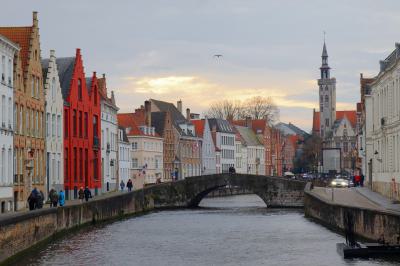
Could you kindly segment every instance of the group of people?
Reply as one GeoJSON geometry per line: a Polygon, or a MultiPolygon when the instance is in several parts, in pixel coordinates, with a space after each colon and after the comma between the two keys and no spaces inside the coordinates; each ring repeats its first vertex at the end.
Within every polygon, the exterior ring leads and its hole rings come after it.
{"type": "Polygon", "coordinates": [[[35,187],[31,192],[27,200],[28,201],[29,209],[30,210],[41,209],[43,206],[44,199],[44,195],[42,191],[39,190],[35,187]]]}
{"type": "MultiPolygon", "coordinates": [[[[133,183],[131,179],[130,178],[127,182],[126,187],[127,187],[129,192],[132,191],[133,187],[133,183]]],[[[120,185],[121,191],[123,191],[125,187],[125,184],[123,180],[121,180],[120,185]]]]}
{"type": "MultiPolygon", "coordinates": [[[[29,206],[29,210],[41,209],[43,206],[45,199],[43,192],[39,190],[35,187],[31,192],[27,200],[29,206]]],[[[49,191],[48,200],[49,198],[50,207],[64,206],[65,204],[65,193],[62,189],[58,192],[53,188],[49,191]]],[[[78,196],[82,203],[84,199],[87,201],[92,197],[92,195],[90,190],[87,186],[84,190],[82,186],[78,192],[78,196]]]]}

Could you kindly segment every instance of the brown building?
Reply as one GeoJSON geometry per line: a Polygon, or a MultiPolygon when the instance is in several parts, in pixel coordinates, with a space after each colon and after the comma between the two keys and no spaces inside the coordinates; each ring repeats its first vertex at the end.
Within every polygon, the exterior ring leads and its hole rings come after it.
{"type": "Polygon", "coordinates": [[[39,33],[37,12],[33,12],[33,25],[24,27],[0,27],[0,33],[19,45],[21,49],[14,60],[14,82],[15,86],[14,95],[14,115],[15,119],[14,150],[14,162],[16,162],[14,176],[14,195],[15,209],[21,209],[26,207],[27,198],[31,190],[35,187],[44,192],[45,187],[46,165],[45,157],[44,122],[43,120],[45,107],[45,103],[43,85],[43,79],[41,63],[39,33]]]}
{"type": "MultiPolygon", "coordinates": [[[[172,130],[166,133],[168,136],[167,145],[169,145],[167,151],[174,151],[173,167],[174,171],[168,175],[173,176],[178,179],[183,179],[190,176],[197,176],[201,175],[201,139],[196,136],[194,125],[190,121],[190,110],[186,109],[186,119],[182,112],[182,102],[178,101],[176,107],[171,103],[150,99],[150,112],[158,112],[169,113],[171,118],[172,130]],[[174,149],[171,148],[171,139],[173,139],[173,143],[174,149]]],[[[170,170],[172,156],[168,154],[167,163],[168,163],[166,172],[170,170]]]]}

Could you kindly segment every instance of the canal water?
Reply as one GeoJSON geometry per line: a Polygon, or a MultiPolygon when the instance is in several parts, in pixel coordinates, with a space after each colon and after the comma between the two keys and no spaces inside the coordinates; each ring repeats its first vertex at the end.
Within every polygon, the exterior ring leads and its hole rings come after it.
{"type": "Polygon", "coordinates": [[[158,212],[80,231],[75,235],[71,235],[48,246],[31,258],[25,258],[19,265],[143,265],[147,266],[166,265],[182,266],[193,265],[283,265],[399,265],[396,261],[373,260],[343,260],[336,251],[336,243],[344,241],[343,237],[305,218],[301,210],[277,209],[266,209],[261,199],[254,195],[244,195],[222,198],[206,198],[201,203],[201,208],[192,210],[179,210],[158,212]]]}

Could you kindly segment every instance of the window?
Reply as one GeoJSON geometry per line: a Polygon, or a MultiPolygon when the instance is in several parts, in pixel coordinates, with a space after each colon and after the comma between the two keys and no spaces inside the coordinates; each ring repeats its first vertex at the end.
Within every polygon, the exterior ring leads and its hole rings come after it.
{"type": "Polygon", "coordinates": [[[84,175],[85,173],[85,178],[87,181],[88,177],[88,149],[85,149],[85,170],[84,175]]]}
{"type": "Polygon", "coordinates": [[[329,98],[326,94],[325,98],[325,102],[329,102],[329,98]]]}
{"type": "Polygon", "coordinates": [[[138,168],[138,159],[137,158],[133,158],[132,161],[132,168],[138,168]]]}
{"type": "Polygon", "coordinates": [[[65,110],[64,113],[64,138],[68,138],[68,129],[69,131],[68,124],[69,119],[68,114],[68,110],[65,110]]]}
{"type": "Polygon", "coordinates": [[[2,71],[1,82],[5,82],[5,77],[6,79],[5,74],[5,68],[6,70],[5,63],[5,57],[3,54],[2,59],[2,71]]]}
{"type": "Polygon", "coordinates": [[[86,111],[84,114],[84,137],[87,138],[88,136],[88,114],[86,111]]]}
{"type": "Polygon", "coordinates": [[[79,178],[82,183],[83,179],[83,172],[84,168],[83,163],[83,150],[81,147],[79,150],[79,178]]]}
{"type": "Polygon", "coordinates": [[[79,137],[82,138],[82,111],[79,111],[79,137]]]}
{"type": "Polygon", "coordinates": [[[57,137],[60,138],[61,136],[61,115],[57,115],[57,137]]]}
{"type": "Polygon", "coordinates": [[[325,119],[325,126],[329,127],[329,119],[325,119]]]}
{"type": "Polygon", "coordinates": [[[3,129],[5,127],[6,113],[6,100],[5,95],[2,95],[2,103],[1,101],[2,105],[1,112],[2,112],[1,119],[3,129]]]}
{"type": "Polygon", "coordinates": [[[73,151],[74,156],[73,161],[74,159],[73,164],[73,176],[76,183],[77,181],[77,148],[75,147],[74,146],[73,151]]]}
{"type": "Polygon", "coordinates": [[[345,142],[343,144],[343,151],[347,153],[348,151],[348,144],[349,143],[345,142]]]}
{"type": "Polygon", "coordinates": [[[19,133],[22,134],[23,134],[23,106],[20,106],[19,119],[19,133]]]}
{"type": "Polygon", "coordinates": [[[35,91],[35,87],[34,89],[35,85],[35,76],[32,75],[31,80],[31,97],[32,97],[36,96],[34,95],[35,91]]]}
{"type": "Polygon", "coordinates": [[[93,117],[93,135],[94,137],[98,137],[98,117],[99,116],[95,115],[93,117]]]}
{"type": "Polygon", "coordinates": [[[52,137],[55,137],[56,135],[56,115],[54,114],[52,114],[52,137]]]}
{"type": "Polygon", "coordinates": [[[68,168],[69,168],[68,161],[68,150],[66,147],[64,157],[64,177],[67,181],[69,178],[68,173],[69,175],[68,168]]]}
{"type": "Polygon", "coordinates": [[[77,111],[75,110],[73,110],[73,136],[76,137],[77,135],[77,116],[76,118],[77,114],[77,111]]]}
{"type": "Polygon", "coordinates": [[[18,113],[18,106],[16,103],[14,106],[14,118],[13,116],[14,122],[14,129],[16,132],[17,133],[18,133],[18,129],[19,129],[17,121],[18,113]]]}
{"type": "Polygon", "coordinates": [[[81,102],[82,98],[82,83],[81,79],[78,79],[78,98],[81,102]]]}
{"type": "Polygon", "coordinates": [[[12,73],[11,68],[12,62],[11,64],[11,59],[9,59],[8,62],[8,85],[11,86],[12,86],[12,73]]]}

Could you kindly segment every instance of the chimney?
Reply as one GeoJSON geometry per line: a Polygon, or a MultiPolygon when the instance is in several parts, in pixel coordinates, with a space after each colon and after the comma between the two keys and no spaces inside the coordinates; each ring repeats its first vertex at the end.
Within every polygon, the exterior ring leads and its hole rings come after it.
{"type": "Polygon", "coordinates": [[[81,53],[80,54],[81,50],[80,48],[76,48],[76,54],[78,57],[81,53]]]}
{"type": "Polygon", "coordinates": [[[93,73],[93,77],[96,77],[96,73],[97,74],[95,70],[93,73]]]}
{"type": "Polygon", "coordinates": [[[38,26],[38,20],[37,16],[38,12],[37,11],[33,11],[33,26],[37,28],[38,26]]]}
{"type": "Polygon", "coordinates": [[[191,118],[190,115],[190,110],[188,107],[186,110],[186,118],[189,122],[191,118]]]}
{"type": "Polygon", "coordinates": [[[102,77],[105,79],[106,76],[104,72],[102,75],[102,77]]]}
{"type": "Polygon", "coordinates": [[[180,113],[182,113],[182,100],[179,100],[177,103],[177,108],[180,113]]]}
{"type": "Polygon", "coordinates": [[[245,120],[245,126],[248,128],[252,128],[252,121],[251,117],[247,116],[245,120]]]}
{"type": "Polygon", "coordinates": [[[144,111],[145,118],[145,122],[146,126],[151,127],[151,105],[150,101],[145,101],[145,113],[144,111]]]}

